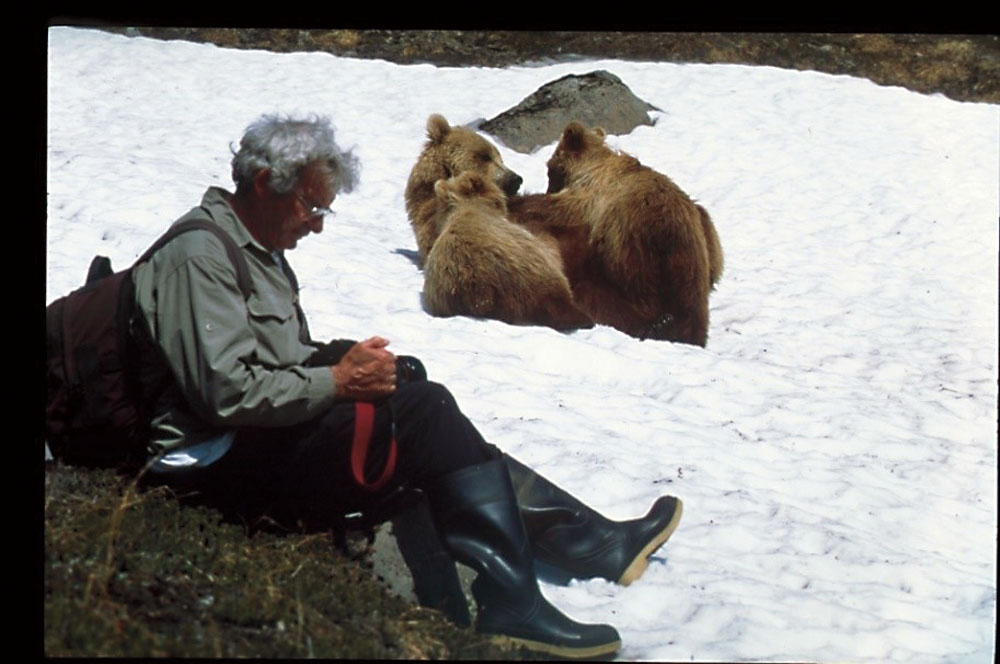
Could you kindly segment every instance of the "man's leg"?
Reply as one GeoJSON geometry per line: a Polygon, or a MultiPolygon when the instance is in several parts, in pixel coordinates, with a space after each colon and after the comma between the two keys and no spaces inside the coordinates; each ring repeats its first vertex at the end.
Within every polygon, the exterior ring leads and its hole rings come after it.
{"type": "Polygon", "coordinates": [[[533,559],[507,466],[496,448],[486,444],[443,386],[429,382],[401,383],[388,406],[377,408],[371,444],[364,472],[365,477],[378,477],[388,457],[394,427],[398,453],[392,481],[380,491],[369,491],[354,480],[349,459],[353,435],[353,404],[337,404],[318,420],[279,430],[257,430],[239,433],[230,451],[215,463],[213,487],[217,495],[267,502],[274,513],[312,526],[376,504],[401,486],[426,491],[440,539],[449,553],[479,573],[472,590],[478,604],[477,631],[516,640],[528,647],[568,657],[599,657],[618,650],[621,638],[611,625],[589,625],[576,622],[548,603],[538,589],[533,559]]]}
{"type": "Polygon", "coordinates": [[[355,481],[351,465],[351,450],[355,423],[353,402],[338,403],[325,415],[310,425],[305,435],[292,442],[288,463],[283,472],[286,487],[299,501],[313,503],[319,498],[340,510],[363,511],[366,506],[376,503],[399,487],[419,488],[427,481],[467,466],[500,457],[502,453],[487,443],[459,409],[452,396],[442,385],[427,381],[400,384],[391,398],[376,404],[371,438],[364,466],[364,478],[369,483],[380,475],[388,462],[392,439],[396,440],[395,470],[387,485],[374,492],[355,481]]]}
{"type": "MultiPolygon", "coordinates": [[[[505,461],[498,449],[487,443],[458,407],[452,395],[440,384],[422,381],[400,384],[388,407],[377,410],[375,428],[378,441],[373,436],[373,466],[364,473],[376,477],[388,456],[387,438],[394,426],[398,450],[394,483],[425,491],[439,541],[452,556],[473,568],[478,574],[472,590],[478,606],[476,627],[481,632],[514,639],[530,648],[568,657],[595,657],[609,654],[620,648],[620,636],[611,625],[587,625],[576,622],[548,603],[538,588],[531,551],[505,461]]],[[[314,462],[320,459],[314,451],[309,458],[314,462]]],[[[434,539],[432,531],[424,535],[434,539]]]]}
{"type": "Polygon", "coordinates": [[[390,400],[377,404],[372,434],[363,473],[368,482],[380,475],[388,459],[394,426],[397,445],[396,469],[388,483],[379,491],[371,491],[356,482],[350,462],[355,423],[354,402],[338,402],[318,418],[288,427],[274,428],[248,428],[239,430],[230,449],[220,459],[206,467],[174,470],[148,477],[149,483],[165,483],[229,514],[251,521],[264,514],[287,526],[327,527],[341,522],[344,515],[377,507],[403,487],[415,487],[426,480],[478,462],[501,456],[497,449],[485,443],[470,422],[461,414],[447,390],[435,382],[402,383],[390,400]]]}

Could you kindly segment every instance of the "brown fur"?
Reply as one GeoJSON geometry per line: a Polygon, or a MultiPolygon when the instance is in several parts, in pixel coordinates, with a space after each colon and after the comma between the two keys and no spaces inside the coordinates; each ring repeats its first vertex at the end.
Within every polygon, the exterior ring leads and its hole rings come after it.
{"type": "Polygon", "coordinates": [[[569,124],[548,164],[549,194],[509,200],[510,217],[560,249],[577,303],[596,323],[609,324],[636,337],[665,339],[703,346],[707,343],[709,317],[708,294],[723,271],[723,257],[717,234],[708,213],[665,176],[650,169],[631,156],[606,147],[603,129],[588,129],[576,122],[569,124]]]}
{"type": "Polygon", "coordinates": [[[440,316],[466,315],[492,318],[515,324],[540,324],[563,330],[594,326],[592,320],[574,304],[570,286],[564,274],[557,249],[541,241],[525,229],[511,223],[506,217],[506,197],[494,182],[475,172],[468,172],[448,180],[439,180],[434,188],[437,207],[434,215],[436,240],[429,250],[425,264],[424,304],[430,314],[440,316]]]}
{"type": "Polygon", "coordinates": [[[705,236],[709,255],[710,267],[710,279],[713,289],[720,279],[724,269],[724,258],[720,240],[713,222],[709,214],[705,208],[699,204],[695,204],[700,216],[703,232],[705,236]]]}
{"type": "Polygon", "coordinates": [[[427,141],[409,176],[405,192],[406,210],[416,238],[421,261],[425,261],[440,231],[438,209],[438,199],[435,194],[435,182],[469,172],[475,173],[492,182],[508,195],[516,193],[522,181],[520,176],[505,166],[496,147],[471,129],[450,126],[445,118],[437,113],[428,117],[427,126],[427,141]]]}
{"type": "Polygon", "coordinates": [[[575,199],[564,195],[533,194],[508,198],[508,218],[514,223],[522,226],[559,253],[562,260],[564,272],[570,284],[575,304],[596,322],[627,331],[635,327],[634,321],[641,319],[643,315],[631,306],[625,293],[605,275],[597,255],[590,247],[590,226],[575,199]]]}

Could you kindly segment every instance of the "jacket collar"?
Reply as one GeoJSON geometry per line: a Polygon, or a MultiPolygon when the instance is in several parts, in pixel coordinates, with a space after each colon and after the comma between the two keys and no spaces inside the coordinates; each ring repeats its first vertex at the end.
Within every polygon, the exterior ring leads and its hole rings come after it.
{"type": "Polygon", "coordinates": [[[244,247],[249,245],[270,256],[271,252],[264,248],[251,234],[236,214],[231,205],[232,194],[223,188],[213,186],[208,189],[203,197],[201,205],[213,220],[231,235],[240,247],[244,247]]]}

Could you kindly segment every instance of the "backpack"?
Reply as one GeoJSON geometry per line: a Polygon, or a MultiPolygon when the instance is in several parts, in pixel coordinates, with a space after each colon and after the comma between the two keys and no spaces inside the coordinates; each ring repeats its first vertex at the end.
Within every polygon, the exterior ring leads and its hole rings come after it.
{"type": "Polygon", "coordinates": [[[127,269],[113,273],[109,258],[97,255],[91,263],[84,286],[56,300],[46,307],[46,444],[54,458],[76,465],[134,470],[144,464],[149,432],[150,408],[156,395],[166,387],[171,377],[136,305],[132,271],[138,265],[148,260],[155,251],[180,234],[192,230],[206,230],[215,234],[223,243],[237,273],[238,285],[245,299],[250,297],[251,283],[248,267],[239,247],[222,228],[206,220],[195,219],[178,223],[162,236],[127,269]]]}

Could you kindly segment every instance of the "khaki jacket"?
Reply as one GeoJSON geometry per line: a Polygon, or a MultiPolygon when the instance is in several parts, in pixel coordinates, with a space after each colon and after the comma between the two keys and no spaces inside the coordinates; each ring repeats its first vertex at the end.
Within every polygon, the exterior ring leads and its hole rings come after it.
{"type": "Polygon", "coordinates": [[[214,186],[205,193],[202,204],[177,221],[200,218],[215,222],[231,235],[244,252],[253,284],[251,297],[245,301],[237,285],[236,272],[221,242],[209,232],[197,230],[181,234],[156,252],[150,261],[134,269],[137,304],[175,379],[155,404],[150,453],[202,443],[238,427],[277,427],[295,424],[317,416],[332,405],[336,388],[329,368],[301,366],[316,347],[309,344],[309,335],[304,318],[300,321],[296,311],[297,296],[279,262],[251,236],[228,203],[231,194],[214,186]]]}

